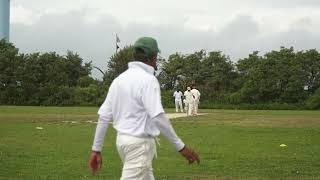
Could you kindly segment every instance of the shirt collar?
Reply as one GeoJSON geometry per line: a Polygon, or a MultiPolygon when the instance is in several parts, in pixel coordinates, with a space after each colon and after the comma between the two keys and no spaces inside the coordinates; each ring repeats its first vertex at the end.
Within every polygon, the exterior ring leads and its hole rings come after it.
{"type": "Polygon", "coordinates": [[[129,62],[128,65],[129,68],[138,68],[142,69],[147,72],[153,75],[155,70],[154,69],[153,67],[142,62],[136,61],[132,62],[129,62]]]}

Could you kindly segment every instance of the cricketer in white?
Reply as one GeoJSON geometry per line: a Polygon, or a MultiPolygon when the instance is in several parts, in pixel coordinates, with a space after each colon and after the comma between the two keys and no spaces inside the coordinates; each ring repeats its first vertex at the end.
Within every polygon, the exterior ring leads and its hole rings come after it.
{"type": "Polygon", "coordinates": [[[99,117],[93,144],[91,156],[89,160],[89,166],[94,175],[101,168],[102,162],[101,152],[104,141],[105,134],[110,123],[113,122],[113,126],[117,132],[117,137],[116,144],[123,166],[121,180],[154,180],[152,165],[152,161],[156,153],[155,138],[161,133],[170,141],[177,151],[191,163],[195,161],[199,162],[199,158],[197,154],[186,146],[176,134],[170,122],[166,117],[161,103],[160,88],[159,82],[153,74],[156,68],[157,54],[158,50],[156,41],[152,38],[145,37],[138,39],[134,46],[136,48],[142,48],[145,52],[149,52],[152,48],[156,50],[146,62],[135,61],[128,64],[128,69],[117,77],[112,83],[107,96],[104,102],[98,111],[99,117]]]}
{"type": "Polygon", "coordinates": [[[114,80],[109,89],[108,95],[98,112],[99,116],[99,120],[97,125],[96,132],[92,149],[94,151],[101,151],[103,145],[104,139],[109,123],[113,121],[113,126],[119,134],[123,134],[145,138],[151,137],[153,138],[159,136],[160,132],[171,142],[178,151],[184,147],[184,143],[182,141],[176,134],[165,114],[161,102],[160,89],[158,81],[153,74],[154,70],[152,67],[141,62],[131,62],[128,64],[129,69],[114,80]],[[129,101],[133,99],[140,99],[140,101],[129,101]]]}

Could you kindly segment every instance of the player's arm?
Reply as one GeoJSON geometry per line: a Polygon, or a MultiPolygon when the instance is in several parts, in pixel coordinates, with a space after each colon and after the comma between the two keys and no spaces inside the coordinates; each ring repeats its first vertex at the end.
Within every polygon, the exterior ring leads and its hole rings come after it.
{"type": "Polygon", "coordinates": [[[105,136],[109,125],[112,119],[112,101],[114,85],[112,83],[109,89],[108,95],[107,96],[104,102],[101,106],[98,112],[99,116],[98,122],[97,124],[94,138],[93,143],[91,155],[88,164],[90,169],[93,174],[94,175],[95,175],[97,171],[101,169],[102,163],[102,157],[101,153],[104,141],[105,136]]]}
{"type": "Polygon", "coordinates": [[[193,163],[195,161],[200,162],[199,156],[191,149],[187,147],[186,146],[183,142],[177,135],[172,126],[169,120],[165,115],[166,114],[162,113],[152,119],[152,120],[156,125],[160,131],[163,136],[165,136],[166,139],[174,146],[176,150],[180,152],[180,154],[186,158],[189,162],[189,163],[193,163]]]}
{"type": "Polygon", "coordinates": [[[94,175],[95,175],[97,171],[101,169],[102,163],[102,157],[101,153],[104,141],[105,136],[110,122],[110,119],[106,118],[107,117],[100,116],[97,125],[95,135],[93,143],[91,155],[89,161],[89,167],[93,174],[94,175]]]}
{"type": "Polygon", "coordinates": [[[153,81],[149,82],[144,92],[144,94],[142,94],[142,99],[141,99],[147,112],[148,112],[149,117],[151,117],[151,121],[153,121],[160,131],[173,145],[176,149],[178,151],[190,162],[188,163],[192,163],[195,161],[199,162],[199,158],[197,154],[190,149],[186,147],[184,143],[182,141],[176,134],[168,118],[165,116],[162,104],[161,103],[160,87],[158,81],[154,77],[153,81]]]}
{"type": "Polygon", "coordinates": [[[95,133],[94,141],[93,142],[92,151],[97,152],[101,152],[102,150],[103,145],[105,136],[109,125],[111,122],[112,121],[108,118],[103,116],[99,116],[99,117],[95,133]]]}

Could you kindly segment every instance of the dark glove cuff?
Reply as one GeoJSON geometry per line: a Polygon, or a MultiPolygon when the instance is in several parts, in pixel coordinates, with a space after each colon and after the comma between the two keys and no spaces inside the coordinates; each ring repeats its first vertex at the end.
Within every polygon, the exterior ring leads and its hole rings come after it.
{"type": "Polygon", "coordinates": [[[183,151],[186,147],[186,144],[182,149],[177,152],[179,152],[183,151]]]}

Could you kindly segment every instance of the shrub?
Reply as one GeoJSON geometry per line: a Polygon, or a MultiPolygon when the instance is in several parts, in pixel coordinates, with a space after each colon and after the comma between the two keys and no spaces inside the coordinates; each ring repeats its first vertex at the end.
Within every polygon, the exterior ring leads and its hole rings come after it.
{"type": "Polygon", "coordinates": [[[307,99],[305,103],[306,103],[306,106],[310,109],[320,109],[320,88],[318,88],[314,94],[307,99]]]}

